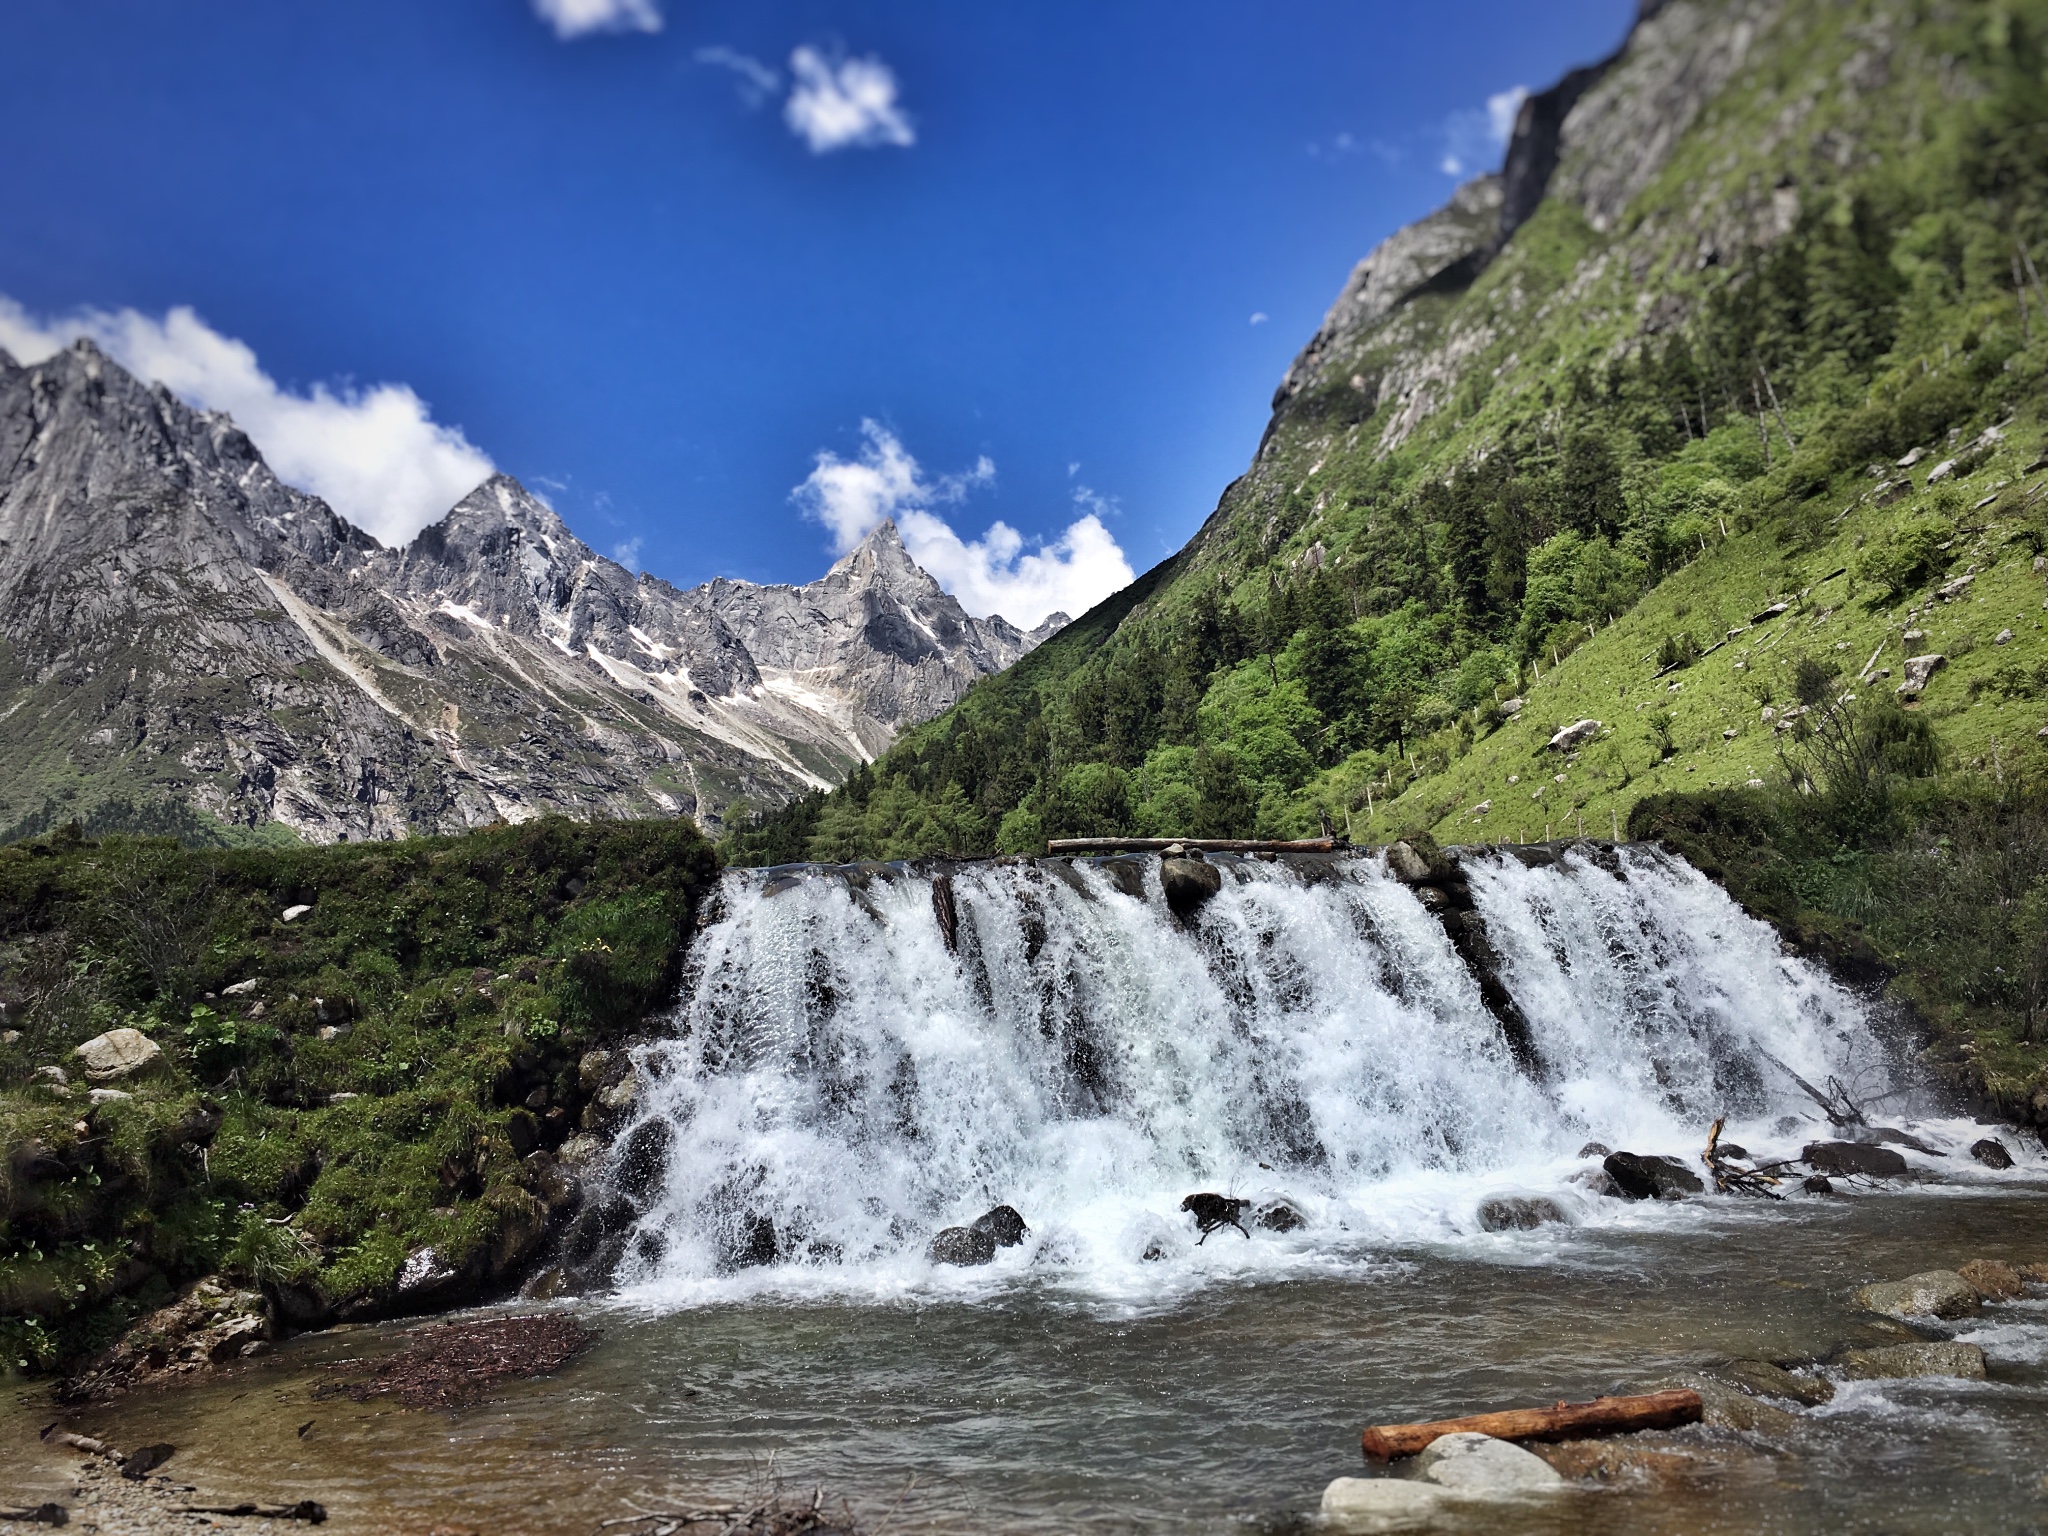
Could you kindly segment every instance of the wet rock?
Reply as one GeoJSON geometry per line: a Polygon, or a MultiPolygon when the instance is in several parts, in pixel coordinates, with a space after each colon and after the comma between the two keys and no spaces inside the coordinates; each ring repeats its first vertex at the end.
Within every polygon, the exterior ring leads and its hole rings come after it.
{"type": "Polygon", "coordinates": [[[1834,1186],[1825,1175],[1808,1175],[1802,1182],[1802,1188],[1806,1193],[1819,1195],[1830,1195],[1834,1193],[1834,1186]]]}
{"type": "Polygon", "coordinates": [[[1508,1442],[1482,1433],[1457,1433],[1438,1437],[1419,1455],[1416,1468],[1422,1477],[1438,1485],[1468,1495],[1493,1496],[1528,1492],[1557,1487],[1564,1481],[1555,1469],[1531,1452],[1508,1442]]]}
{"type": "Polygon", "coordinates": [[[1656,1384],[1651,1390],[1682,1388],[1697,1392],[1702,1400],[1702,1422],[1708,1426],[1773,1437],[1789,1434],[1796,1426],[1797,1420],[1790,1411],[1762,1401],[1726,1381],[1693,1373],[1688,1373],[1656,1384]]]}
{"type": "Polygon", "coordinates": [[[84,1063],[86,1077],[91,1081],[102,1082],[126,1078],[160,1065],[163,1053],[157,1043],[136,1029],[123,1027],[102,1034],[81,1044],[73,1053],[84,1063]]]}
{"type": "Polygon", "coordinates": [[[1283,1233],[1300,1229],[1306,1225],[1306,1218],[1287,1200],[1274,1200],[1260,1207],[1254,1215],[1253,1224],[1264,1230],[1283,1233]]]}
{"type": "Polygon", "coordinates": [[[674,1131],[672,1124],[664,1119],[642,1121],[622,1140],[611,1170],[611,1182],[625,1197],[645,1206],[665,1181],[674,1131]]]}
{"type": "Polygon", "coordinates": [[[1431,863],[1425,854],[1407,841],[1398,841],[1386,847],[1385,856],[1389,873],[1396,879],[1411,885],[1423,884],[1431,878],[1431,863]]]}
{"type": "Polygon", "coordinates": [[[1947,1154],[1905,1131],[1891,1127],[1863,1127],[1847,1133],[1852,1139],[1865,1144],[1881,1143],[1897,1145],[1931,1156],[1942,1157],[1947,1154]]]}
{"type": "Polygon", "coordinates": [[[765,1266],[776,1262],[780,1251],[777,1232],[773,1219],[763,1214],[750,1212],[743,1218],[738,1241],[730,1255],[731,1264],[740,1268],[765,1266]]]}
{"type": "Polygon", "coordinates": [[[996,1206],[973,1221],[968,1230],[973,1233],[989,1235],[998,1248],[1020,1246],[1029,1230],[1020,1213],[1007,1204],[996,1206]]]}
{"type": "Polygon", "coordinates": [[[1981,1299],[1976,1289],[1957,1271],[1937,1270],[1916,1274],[1899,1281],[1866,1285],[1856,1292],[1856,1304],[1866,1310],[1897,1318],[1928,1317],[1951,1319],[1975,1314],[1979,1309],[1981,1299]]]}
{"type": "Polygon", "coordinates": [[[992,1232],[957,1226],[941,1230],[928,1246],[927,1258],[933,1263],[965,1267],[985,1265],[993,1262],[997,1249],[997,1239],[992,1232]]]}
{"type": "Polygon", "coordinates": [[[1547,1223],[1564,1224],[1568,1218],[1555,1201],[1545,1197],[1520,1197],[1496,1196],[1481,1202],[1477,1212],[1480,1225],[1486,1231],[1532,1230],[1547,1223]]]}
{"type": "Polygon", "coordinates": [[[1387,1522],[1404,1522],[1428,1515],[1440,1509],[1450,1497],[1449,1490],[1431,1483],[1394,1478],[1346,1478],[1336,1479],[1326,1487],[1321,1500],[1321,1514],[1339,1528],[1358,1525],[1378,1527],[1387,1522]]]}
{"type": "Polygon", "coordinates": [[[1569,1480],[1605,1485],[1644,1486],[1661,1490],[1675,1490],[1728,1471],[1728,1449],[1644,1444],[1641,1436],[1630,1436],[1613,1439],[1565,1441],[1530,1448],[1569,1480]]]}
{"type": "Polygon", "coordinates": [[[1568,1182],[1580,1185],[1593,1195],[1606,1198],[1627,1198],[1602,1166],[1575,1171],[1569,1176],[1568,1182]]]}
{"type": "Polygon", "coordinates": [[[1834,1364],[1851,1380],[1909,1379],[1919,1377],[1943,1377],[1978,1380],[1986,1377],[1985,1356],[1978,1346],[1953,1342],[1917,1342],[1845,1351],[1834,1364]]]}
{"type": "Polygon", "coordinates": [[[1580,1148],[1576,1156],[1580,1158],[1595,1157],[1604,1158],[1612,1153],[1612,1149],[1603,1143],[1596,1141],[1589,1141],[1580,1148]]]}
{"type": "Polygon", "coordinates": [[[1188,1195],[1180,1204],[1180,1210],[1193,1215],[1202,1241],[1217,1229],[1226,1226],[1234,1227],[1248,1239],[1250,1235],[1240,1221],[1240,1213],[1250,1204],[1249,1200],[1227,1197],[1209,1192],[1188,1195]]]}
{"type": "Polygon", "coordinates": [[[135,1387],[201,1372],[215,1364],[242,1357],[249,1345],[267,1340],[273,1331],[261,1292],[236,1290],[211,1277],[190,1284],[175,1301],[137,1322],[119,1341],[96,1357],[79,1375],[59,1385],[58,1396],[67,1402],[107,1400],[135,1387]]]}
{"type": "Polygon", "coordinates": [[[408,1255],[399,1272],[396,1284],[397,1296],[408,1307],[424,1303],[436,1296],[453,1288],[461,1278],[459,1271],[445,1262],[435,1247],[428,1245],[420,1248],[408,1255]]]}
{"type": "Polygon", "coordinates": [[[122,1477],[139,1482],[175,1455],[175,1447],[167,1442],[159,1442],[140,1447],[123,1458],[122,1477]]]}
{"type": "Polygon", "coordinates": [[[2001,1142],[1992,1138],[1985,1138],[1973,1143],[1969,1150],[1972,1157],[1989,1168],[2002,1171],[2013,1167],[2013,1157],[2001,1142]]]}
{"type": "Polygon", "coordinates": [[[1221,888],[1221,873],[1215,866],[1197,856],[1165,858],[1161,867],[1161,883],[1165,901],[1174,916],[1184,922],[1192,921],[1206,902],[1219,893],[1221,888]]]}
{"type": "Polygon", "coordinates": [[[1145,866],[1142,860],[1131,857],[1113,857],[1100,861],[1097,867],[1113,887],[1123,894],[1141,900],[1145,898],[1145,866]]]}
{"type": "Polygon", "coordinates": [[[1737,1359],[1724,1368],[1722,1374],[1744,1391],[1756,1396],[1785,1398],[1810,1407],[1831,1401],[1835,1392],[1834,1385],[1822,1377],[1799,1375],[1770,1362],[1756,1359],[1737,1359]]]}
{"type": "Polygon", "coordinates": [[[1677,1200],[1705,1191],[1701,1179],[1682,1163],[1673,1158],[1618,1151],[1605,1158],[1603,1168],[1624,1197],[1633,1200],[1649,1199],[1677,1200]]]}
{"type": "Polygon", "coordinates": [[[1841,1176],[1860,1175],[1883,1178],[1904,1176],[1909,1168],[1901,1154],[1886,1147],[1854,1142],[1835,1141],[1807,1144],[1802,1150],[1799,1160],[1821,1173],[1841,1176]]]}
{"type": "Polygon", "coordinates": [[[935,919],[948,952],[957,952],[959,947],[958,912],[953,880],[950,874],[942,873],[932,879],[931,898],[935,919]]]}
{"type": "Polygon", "coordinates": [[[581,1091],[587,1095],[595,1094],[603,1085],[606,1073],[611,1063],[612,1054],[609,1050],[594,1049],[583,1053],[578,1064],[578,1081],[581,1091]]]}
{"type": "Polygon", "coordinates": [[[1974,1259],[1958,1267],[1957,1274],[1985,1301],[2007,1301],[2021,1296],[2024,1288],[2022,1277],[2011,1264],[2000,1260],[1974,1259]]]}

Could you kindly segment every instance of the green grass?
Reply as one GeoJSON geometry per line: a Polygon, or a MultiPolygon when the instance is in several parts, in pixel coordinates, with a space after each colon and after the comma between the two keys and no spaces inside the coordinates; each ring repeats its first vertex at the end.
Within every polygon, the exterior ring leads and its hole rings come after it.
{"type": "Polygon", "coordinates": [[[592,1086],[578,1070],[586,1052],[615,1046],[672,992],[699,898],[716,872],[712,851],[687,821],[578,824],[552,819],[455,837],[370,845],[262,850],[187,848],[166,839],[81,837],[76,827],[0,850],[0,997],[11,1039],[0,1045],[0,1362],[15,1370],[74,1363],[184,1279],[216,1270],[294,1292],[328,1314],[371,1315],[392,1306],[398,1266],[423,1245],[484,1284],[511,1279],[507,1256],[527,1257],[546,1214],[549,1168],[521,1154],[556,1145],[586,1122],[592,1086]],[[123,1025],[142,1030],[164,1049],[163,1071],[119,1084],[131,1098],[91,1105],[72,1050],[84,1039],[123,1025]],[[54,1090],[38,1068],[63,1067],[74,1083],[54,1090]]]}

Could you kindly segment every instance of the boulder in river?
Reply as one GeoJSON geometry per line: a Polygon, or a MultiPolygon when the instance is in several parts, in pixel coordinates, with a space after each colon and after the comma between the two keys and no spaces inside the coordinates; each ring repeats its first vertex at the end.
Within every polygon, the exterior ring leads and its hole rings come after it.
{"type": "Polygon", "coordinates": [[[1960,1265],[1957,1272],[1985,1301],[2005,1301],[2018,1298],[2023,1292],[2023,1279],[2012,1265],[2002,1260],[1976,1259],[1960,1265]]]}
{"type": "Polygon", "coordinates": [[[1544,1224],[1567,1222],[1566,1214],[1556,1202],[1546,1197],[1495,1196],[1482,1201],[1477,1212],[1481,1227],[1488,1232],[1516,1230],[1532,1230],[1544,1224]]]}
{"type": "Polygon", "coordinates": [[[1602,1166],[1624,1198],[1635,1200],[1649,1199],[1676,1200],[1705,1191],[1701,1179],[1675,1158],[1616,1151],[1605,1158],[1602,1166]]]}
{"type": "Polygon", "coordinates": [[[1989,1168],[2002,1171],[2013,1167],[2013,1157],[2001,1142],[1992,1138],[1984,1138],[1974,1143],[1969,1149],[1972,1157],[1989,1168]]]}
{"type": "Polygon", "coordinates": [[[992,1237],[997,1247],[1013,1247],[1021,1244],[1029,1229],[1021,1215],[1011,1206],[1006,1204],[996,1206],[973,1221],[968,1230],[975,1233],[985,1233],[992,1237]]]}
{"type": "Polygon", "coordinates": [[[957,1226],[941,1230],[929,1244],[927,1256],[932,1263],[966,1267],[986,1265],[993,1261],[999,1244],[992,1231],[957,1226]]]}
{"type": "Polygon", "coordinates": [[[1404,1523],[1427,1516],[1441,1508],[1450,1497],[1448,1489],[1431,1483],[1391,1477],[1373,1478],[1343,1477],[1328,1484],[1320,1501],[1323,1518],[1340,1528],[1359,1524],[1374,1530],[1394,1521],[1404,1523]]]}
{"type": "Polygon", "coordinates": [[[78,1046],[74,1053],[84,1064],[86,1077],[91,1081],[103,1082],[129,1077],[158,1065],[163,1054],[160,1046],[140,1031],[128,1026],[102,1033],[78,1046]]]}
{"type": "Polygon", "coordinates": [[[1978,1291],[1957,1271],[1936,1270],[1916,1274],[1899,1281],[1866,1285],[1856,1292],[1856,1303],[1866,1310],[1897,1318],[1930,1317],[1949,1319],[1971,1315],[1979,1310],[1981,1298],[1978,1291]]]}
{"type": "Polygon", "coordinates": [[[1926,1341],[1846,1351],[1835,1363],[1845,1376],[1853,1380],[1908,1379],[1918,1377],[1946,1377],[1981,1381],[1986,1375],[1985,1356],[1978,1346],[1950,1341],[1926,1341]]]}
{"type": "Polygon", "coordinates": [[[1416,1469],[1424,1479],[1461,1494],[1483,1496],[1523,1493],[1560,1486],[1563,1477],[1543,1459],[1517,1445],[1482,1433],[1461,1432],[1441,1436],[1430,1444],[1419,1456],[1416,1469]]]}
{"type": "Polygon", "coordinates": [[[1598,1141],[1588,1141],[1579,1150],[1577,1154],[1579,1158],[1597,1157],[1604,1158],[1612,1153],[1613,1149],[1598,1141]]]}
{"type": "Polygon", "coordinates": [[[1306,1218],[1289,1202],[1283,1199],[1276,1199],[1260,1207],[1254,1217],[1254,1224],[1265,1230],[1282,1233],[1297,1230],[1306,1225],[1306,1218]]]}
{"type": "Polygon", "coordinates": [[[1807,1194],[1831,1195],[1835,1192],[1831,1182],[1825,1175],[1815,1174],[1806,1177],[1802,1182],[1802,1188],[1807,1194]]]}
{"type": "Polygon", "coordinates": [[[1904,1176],[1909,1168],[1901,1155],[1887,1147],[1855,1142],[1834,1141],[1807,1144],[1802,1150],[1799,1160],[1821,1173],[1843,1176],[1859,1174],[1882,1178],[1904,1176]]]}
{"type": "Polygon", "coordinates": [[[1192,921],[1205,903],[1221,891],[1221,874],[1216,866],[1197,856],[1164,858],[1161,868],[1161,886],[1166,903],[1176,918],[1184,922],[1192,921]]]}
{"type": "Polygon", "coordinates": [[[1784,1398],[1809,1406],[1817,1406],[1832,1400],[1835,1392],[1833,1384],[1823,1377],[1796,1374],[1768,1361],[1756,1359],[1736,1359],[1724,1368],[1722,1374],[1745,1391],[1758,1396],[1784,1398]]]}

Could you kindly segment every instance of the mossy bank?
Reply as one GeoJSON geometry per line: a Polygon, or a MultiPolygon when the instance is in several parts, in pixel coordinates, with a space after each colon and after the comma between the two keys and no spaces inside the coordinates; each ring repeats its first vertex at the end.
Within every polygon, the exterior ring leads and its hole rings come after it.
{"type": "Polygon", "coordinates": [[[0,850],[0,1355],[7,1371],[46,1371],[78,1364],[193,1278],[216,1273],[263,1292],[274,1320],[285,1327],[444,1305],[513,1285],[577,1197],[574,1178],[553,1155],[573,1135],[600,1124],[621,1041],[672,994],[700,898],[717,873],[714,852],[686,820],[583,824],[551,819],[446,839],[285,850],[190,849],[160,838],[83,839],[74,828],[0,850]],[[120,1029],[139,1032],[140,1070],[94,1072],[76,1048],[120,1029]]]}

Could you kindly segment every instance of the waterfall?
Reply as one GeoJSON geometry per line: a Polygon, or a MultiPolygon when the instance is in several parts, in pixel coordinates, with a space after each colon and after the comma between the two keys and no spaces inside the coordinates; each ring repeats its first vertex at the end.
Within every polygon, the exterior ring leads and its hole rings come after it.
{"type": "Polygon", "coordinates": [[[826,1290],[983,1282],[1028,1269],[1119,1292],[1201,1277],[1360,1262],[1390,1241],[1474,1231],[1478,1200],[1497,1191],[1543,1192],[1577,1220],[1617,1219],[1633,1208],[1584,1193],[1585,1141],[1695,1159],[1709,1121],[1724,1114],[1752,1149],[1810,1134],[1813,1107],[1789,1076],[1877,1085],[1886,1068],[1859,1001],[1798,958],[1695,869],[1652,848],[1628,847],[1540,855],[1467,851],[1461,867],[1505,988],[1528,1030],[1521,1053],[1448,933],[1440,894],[1403,884],[1378,855],[1273,860],[1217,857],[1222,889],[1186,924],[1167,910],[1156,859],[1004,861],[950,866],[951,946],[930,872],[895,864],[726,873],[666,1037],[639,1050],[635,1117],[616,1142],[611,1176],[638,1213],[618,1278],[629,1291],[678,1301],[766,1284],[826,1290]],[[1001,1202],[1021,1210],[1033,1234],[986,1271],[937,1273],[924,1256],[930,1237],[1001,1202]],[[1178,1202],[1197,1189],[1292,1206],[1306,1224],[1248,1242],[1229,1229],[1201,1244],[1178,1202]]]}

